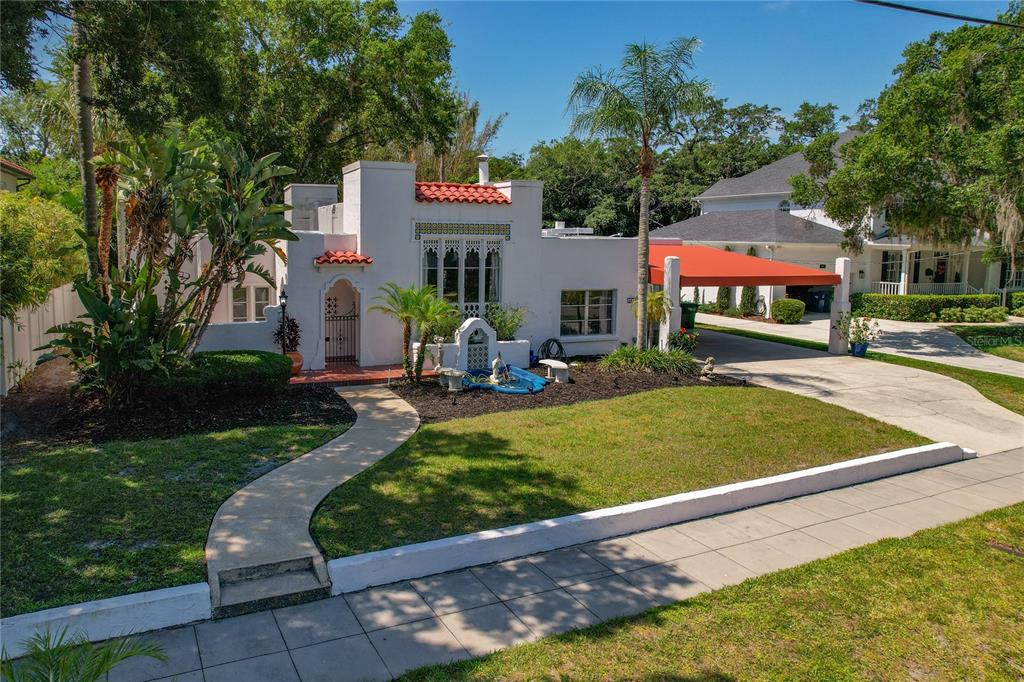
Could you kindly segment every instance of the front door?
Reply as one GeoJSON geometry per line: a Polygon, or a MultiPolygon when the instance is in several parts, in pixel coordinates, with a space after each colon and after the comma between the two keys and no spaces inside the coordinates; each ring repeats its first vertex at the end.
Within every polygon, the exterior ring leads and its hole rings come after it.
{"type": "Polygon", "coordinates": [[[359,317],[357,308],[354,302],[347,311],[340,311],[337,297],[329,296],[325,300],[325,359],[327,363],[354,363],[356,359],[359,317]]]}

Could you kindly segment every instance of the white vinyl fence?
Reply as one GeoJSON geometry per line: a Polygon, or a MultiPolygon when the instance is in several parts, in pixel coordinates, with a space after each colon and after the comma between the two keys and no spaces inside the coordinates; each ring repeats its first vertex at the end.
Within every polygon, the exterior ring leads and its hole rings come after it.
{"type": "Polygon", "coordinates": [[[0,317],[0,334],[2,334],[2,371],[0,371],[0,395],[5,395],[27,371],[33,368],[37,358],[44,353],[35,349],[52,339],[53,335],[46,334],[47,330],[56,325],[72,321],[84,313],[84,308],[70,283],[52,290],[46,302],[37,308],[28,308],[18,311],[17,322],[0,317]]]}

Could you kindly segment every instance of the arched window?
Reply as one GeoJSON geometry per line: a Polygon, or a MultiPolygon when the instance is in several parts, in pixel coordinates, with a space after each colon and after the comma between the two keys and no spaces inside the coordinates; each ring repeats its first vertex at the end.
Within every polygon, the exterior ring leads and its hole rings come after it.
{"type": "Polygon", "coordinates": [[[486,302],[490,303],[495,302],[500,302],[500,277],[501,255],[499,251],[489,250],[486,257],[485,268],[485,288],[486,302]]]}
{"type": "Polygon", "coordinates": [[[441,293],[444,299],[454,303],[459,301],[459,279],[460,259],[457,247],[447,248],[444,254],[443,263],[443,277],[441,293]]]}
{"type": "Polygon", "coordinates": [[[778,210],[789,213],[791,208],[789,200],[782,200],[778,205],[778,210]]]}
{"type": "Polygon", "coordinates": [[[425,285],[433,285],[436,289],[439,285],[438,274],[438,255],[436,250],[432,249],[428,249],[423,251],[423,273],[422,280],[425,285]]]}

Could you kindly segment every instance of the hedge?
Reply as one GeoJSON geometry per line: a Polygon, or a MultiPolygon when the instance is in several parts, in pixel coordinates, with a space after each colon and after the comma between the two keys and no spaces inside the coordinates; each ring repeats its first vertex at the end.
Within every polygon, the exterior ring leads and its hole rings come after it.
{"type": "Polygon", "coordinates": [[[1024,291],[1020,291],[1018,292],[1011,292],[1009,295],[1008,306],[1012,311],[1020,308],[1024,308],[1024,291]]]}
{"type": "Polygon", "coordinates": [[[942,310],[939,317],[940,321],[945,322],[965,322],[969,323],[1002,322],[1006,320],[1008,312],[1005,307],[997,307],[993,308],[947,308],[942,310]]]}
{"type": "Polygon", "coordinates": [[[192,355],[192,365],[174,370],[168,376],[158,375],[151,380],[150,388],[165,394],[169,397],[196,397],[200,399],[215,397],[266,395],[282,390],[288,384],[291,368],[291,361],[286,355],[265,351],[242,350],[198,352],[192,355]]]}
{"type": "Polygon", "coordinates": [[[803,316],[805,311],[805,303],[799,299],[785,298],[776,300],[772,303],[771,310],[771,318],[777,322],[783,324],[795,324],[799,323],[803,316]]]}
{"type": "Polygon", "coordinates": [[[937,320],[944,308],[990,308],[999,306],[999,297],[993,294],[951,295],[937,295],[921,294],[899,295],[868,293],[856,293],[851,296],[852,312],[860,316],[902,321],[927,322],[937,320]]]}

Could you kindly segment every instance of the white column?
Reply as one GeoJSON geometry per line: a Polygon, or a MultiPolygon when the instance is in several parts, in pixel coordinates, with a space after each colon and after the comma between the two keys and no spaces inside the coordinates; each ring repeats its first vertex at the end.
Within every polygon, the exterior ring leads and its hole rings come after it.
{"type": "Polygon", "coordinates": [[[850,285],[851,259],[847,257],[836,258],[835,271],[841,278],[840,283],[834,286],[834,293],[830,316],[829,347],[829,353],[834,354],[845,355],[848,351],[848,344],[846,340],[842,339],[836,328],[840,315],[850,310],[850,285]]]}
{"type": "Polygon", "coordinates": [[[903,250],[901,253],[901,266],[899,288],[899,294],[908,294],[909,274],[909,264],[911,252],[907,250],[903,250]]]}
{"type": "Polygon", "coordinates": [[[660,324],[659,346],[660,350],[668,350],[668,341],[670,333],[679,329],[681,319],[679,278],[680,266],[679,256],[669,256],[664,259],[664,290],[670,305],[670,312],[660,324]]]}
{"type": "Polygon", "coordinates": [[[962,285],[961,290],[962,293],[967,293],[969,284],[969,276],[972,252],[968,248],[963,255],[963,265],[961,273],[961,281],[962,285]]]}
{"type": "Polygon", "coordinates": [[[1001,264],[999,261],[988,264],[984,286],[984,291],[987,293],[995,293],[999,287],[1001,270],[1001,264]]]}

